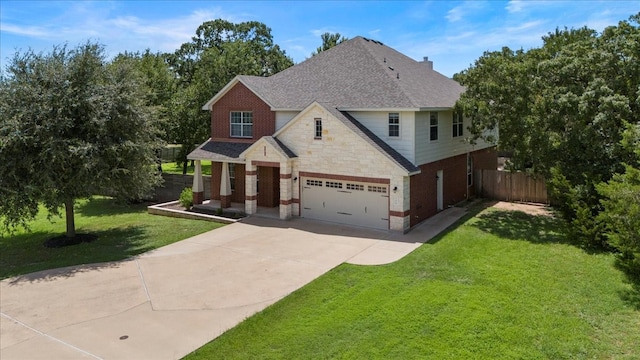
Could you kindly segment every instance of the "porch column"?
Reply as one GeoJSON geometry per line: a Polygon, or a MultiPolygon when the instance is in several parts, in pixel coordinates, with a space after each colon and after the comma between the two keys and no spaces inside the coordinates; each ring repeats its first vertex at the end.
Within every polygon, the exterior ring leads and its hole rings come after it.
{"type": "Polygon", "coordinates": [[[195,166],[194,173],[192,190],[193,196],[193,203],[194,205],[198,204],[202,204],[204,199],[204,190],[202,173],[201,166],[201,160],[195,160],[195,166]]]}
{"type": "Polygon", "coordinates": [[[248,215],[256,213],[257,209],[257,167],[251,161],[247,161],[245,165],[245,211],[248,215]]]}
{"type": "Polygon", "coordinates": [[[280,219],[284,220],[292,218],[292,197],[293,193],[292,182],[292,170],[290,164],[286,162],[280,162],[280,202],[279,209],[280,219]]]}
{"type": "Polygon", "coordinates": [[[222,166],[221,174],[220,191],[220,204],[221,208],[229,208],[231,205],[231,188],[230,183],[228,163],[223,161],[222,166]]]}

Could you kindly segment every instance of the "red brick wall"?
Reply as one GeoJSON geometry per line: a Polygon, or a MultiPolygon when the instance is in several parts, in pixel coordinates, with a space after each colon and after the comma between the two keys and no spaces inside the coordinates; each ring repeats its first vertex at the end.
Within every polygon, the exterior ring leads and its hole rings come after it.
{"type": "MultiPolygon", "coordinates": [[[[245,199],[245,164],[235,164],[235,190],[232,191],[231,200],[233,202],[244,203],[245,199]]],[[[211,200],[220,200],[220,190],[222,163],[218,162],[212,162],[211,191],[211,200]]]]}
{"type": "MultiPolygon", "coordinates": [[[[467,191],[469,190],[469,196],[473,196],[473,186],[467,189],[467,155],[463,154],[458,156],[452,157],[426,164],[420,166],[421,173],[410,178],[410,213],[411,217],[410,226],[413,226],[430,217],[437,213],[437,180],[436,178],[438,170],[443,170],[443,205],[445,209],[449,206],[464,200],[467,198],[467,191]]],[[[477,151],[470,153],[474,160],[474,169],[495,169],[497,166],[497,154],[494,148],[477,151]]]]}
{"type": "Polygon", "coordinates": [[[218,162],[211,162],[211,200],[220,200],[220,184],[222,167],[222,163],[218,162]]]}
{"type": "Polygon", "coordinates": [[[232,138],[230,135],[230,111],[249,111],[253,112],[253,135],[252,142],[259,139],[264,136],[271,135],[275,132],[275,113],[271,111],[268,105],[241,83],[237,83],[221,98],[215,103],[211,112],[211,137],[214,139],[236,139],[242,141],[241,138],[232,138]]]}

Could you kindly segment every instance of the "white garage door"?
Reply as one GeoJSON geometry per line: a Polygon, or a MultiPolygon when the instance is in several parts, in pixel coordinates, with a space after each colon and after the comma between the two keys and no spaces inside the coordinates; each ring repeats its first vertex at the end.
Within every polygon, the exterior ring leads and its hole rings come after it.
{"type": "Polygon", "coordinates": [[[301,216],[314,219],[380,229],[388,229],[389,214],[388,210],[389,202],[389,186],[386,184],[366,183],[327,179],[302,177],[301,216]]]}

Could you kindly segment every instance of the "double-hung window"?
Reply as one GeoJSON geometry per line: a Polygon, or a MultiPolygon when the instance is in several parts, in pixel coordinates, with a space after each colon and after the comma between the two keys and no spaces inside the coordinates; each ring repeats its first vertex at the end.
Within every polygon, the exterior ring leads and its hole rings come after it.
{"type": "Polygon", "coordinates": [[[430,112],[430,141],[434,141],[438,140],[438,112],[430,112]]]}
{"type": "Polygon", "coordinates": [[[453,137],[459,137],[463,135],[463,120],[462,113],[457,111],[453,113],[453,127],[452,132],[453,130],[453,137]]]}
{"type": "Polygon", "coordinates": [[[400,135],[399,113],[389,113],[388,118],[388,136],[391,137],[399,137],[400,135]]]}
{"type": "Polygon", "coordinates": [[[252,118],[252,112],[231,111],[230,116],[230,133],[231,137],[237,137],[252,138],[252,127],[253,123],[252,118]]]}

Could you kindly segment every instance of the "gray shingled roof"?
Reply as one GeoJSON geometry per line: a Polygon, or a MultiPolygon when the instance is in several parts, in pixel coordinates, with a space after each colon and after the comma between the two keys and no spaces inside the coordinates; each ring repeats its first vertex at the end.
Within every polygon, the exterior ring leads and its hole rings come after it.
{"type": "Polygon", "coordinates": [[[239,79],[276,109],[302,109],[313,101],[331,104],[340,109],[414,108],[451,108],[464,90],[457,82],[433,70],[425,62],[418,62],[381,43],[360,37],[356,37],[311,57],[305,61],[269,77],[240,76],[239,79]]]}
{"type": "Polygon", "coordinates": [[[202,144],[188,155],[187,158],[191,160],[203,160],[226,161],[242,160],[238,156],[253,144],[249,143],[244,143],[222,142],[209,140],[202,144]]]}

